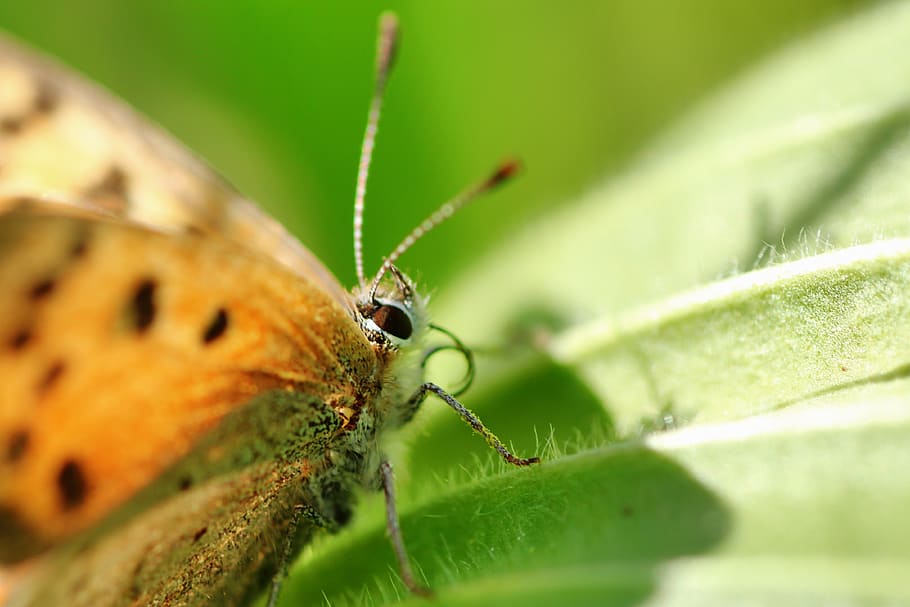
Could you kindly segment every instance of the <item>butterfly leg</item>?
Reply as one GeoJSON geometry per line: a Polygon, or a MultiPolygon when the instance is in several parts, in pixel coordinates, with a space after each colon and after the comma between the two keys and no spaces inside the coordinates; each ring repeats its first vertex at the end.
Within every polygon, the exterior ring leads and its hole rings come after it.
{"type": "Polygon", "coordinates": [[[456,399],[436,384],[430,383],[422,384],[408,402],[415,409],[425,398],[427,393],[433,393],[458,413],[466,423],[486,440],[489,446],[497,451],[506,462],[518,466],[524,466],[539,463],[540,459],[536,457],[528,458],[520,458],[511,453],[504,445],[496,435],[485,426],[478,416],[468,409],[456,399]]]}
{"type": "Polygon", "coordinates": [[[382,486],[385,498],[387,531],[398,563],[401,577],[403,582],[408,589],[415,594],[423,596],[432,596],[432,592],[416,581],[404,543],[395,502],[394,477],[391,463],[384,459],[380,465],[382,486]]]}

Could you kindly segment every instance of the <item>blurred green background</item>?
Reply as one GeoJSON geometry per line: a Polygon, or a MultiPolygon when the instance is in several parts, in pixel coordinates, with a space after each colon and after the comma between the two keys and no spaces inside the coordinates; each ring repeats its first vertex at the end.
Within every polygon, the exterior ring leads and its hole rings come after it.
{"type": "Polygon", "coordinates": [[[412,227],[450,195],[485,174],[502,156],[518,155],[527,167],[521,179],[437,231],[401,261],[432,291],[438,289],[516,227],[577,196],[629,162],[666,125],[765,53],[865,3],[854,0],[778,0],[759,2],[717,0],[528,1],[420,1],[323,3],[194,1],[36,0],[0,3],[0,26],[63,60],[116,92],[201,154],[241,190],[282,220],[348,285],[353,283],[350,224],[355,172],[371,86],[377,15],[387,7],[400,14],[404,39],[382,124],[368,198],[365,242],[368,271],[412,227]]]}

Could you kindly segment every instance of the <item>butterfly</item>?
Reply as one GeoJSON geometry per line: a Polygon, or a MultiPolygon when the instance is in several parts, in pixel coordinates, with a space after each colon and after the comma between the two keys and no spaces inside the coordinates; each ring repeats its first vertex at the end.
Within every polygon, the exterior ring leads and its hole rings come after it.
{"type": "Polygon", "coordinates": [[[515,457],[456,397],[422,378],[424,336],[430,328],[425,299],[395,263],[412,243],[462,205],[511,177],[517,165],[506,161],[491,176],[449,202],[407,236],[370,280],[363,272],[361,227],[368,171],[384,92],[397,41],[397,19],[388,13],[380,21],[376,84],[359,166],[355,207],[355,258],[359,284],[348,293],[315,256],[282,227],[167,136],[106,93],[8,39],[0,38],[0,335],[0,562],[5,568],[0,587],[12,605],[242,605],[272,584],[271,601],[275,600],[286,563],[318,530],[337,530],[349,520],[358,488],[385,491],[389,533],[405,585],[423,592],[411,570],[395,513],[392,470],[378,446],[383,432],[406,423],[429,393],[451,406],[509,462],[523,467],[538,460],[515,457]]]}

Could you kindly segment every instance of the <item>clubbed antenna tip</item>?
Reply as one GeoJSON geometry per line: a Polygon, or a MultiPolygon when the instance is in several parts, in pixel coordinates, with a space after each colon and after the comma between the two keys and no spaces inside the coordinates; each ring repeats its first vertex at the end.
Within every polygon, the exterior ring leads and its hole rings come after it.
{"type": "Polygon", "coordinates": [[[522,168],[520,161],[516,159],[508,159],[502,163],[488,180],[486,184],[486,189],[491,189],[496,187],[515,176],[522,168]]]}
{"type": "Polygon", "coordinates": [[[520,163],[514,159],[510,159],[499,164],[495,171],[486,179],[475,184],[441,206],[410,233],[391,253],[384,261],[372,282],[369,293],[370,300],[374,300],[377,289],[382,278],[397,259],[425,234],[449,218],[457,211],[481,195],[503,183],[516,174],[520,168],[520,163]]]}
{"type": "Polygon", "coordinates": [[[398,16],[394,13],[389,11],[384,13],[380,16],[379,33],[377,44],[376,70],[378,80],[385,80],[394,63],[397,56],[397,52],[400,38],[399,23],[398,16]]]}

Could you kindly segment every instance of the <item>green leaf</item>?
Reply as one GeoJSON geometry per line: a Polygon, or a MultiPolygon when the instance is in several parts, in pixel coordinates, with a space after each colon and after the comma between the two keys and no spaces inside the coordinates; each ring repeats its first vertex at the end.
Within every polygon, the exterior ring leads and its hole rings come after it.
{"type": "Polygon", "coordinates": [[[674,415],[675,423],[708,422],[748,416],[853,385],[894,379],[910,373],[910,297],[910,239],[882,241],[843,249],[738,276],[637,311],[614,322],[599,321],[574,328],[554,339],[550,350],[558,360],[573,367],[600,396],[623,435],[635,432],[642,416],[674,415]]]}
{"type": "MultiPolygon", "coordinates": [[[[704,425],[651,436],[643,442],[605,447],[555,459],[534,470],[515,471],[454,486],[424,502],[404,517],[403,528],[413,557],[438,593],[433,604],[630,605],[649,597],[661,604],[764,604],[780,598],[787,604],[819,604],[909,600],[910,591],[903,582],[909,562],[910,530],[903,515],[910,496],[906,472],[910,459],[905,440],[910,430],[910,409],[906,405],[907,381],[865,386],[783,411],[720,425],[704,425]]],[[[404,595],[391,581],[395,575],[380,519],[328,544],[294,574],[286,590],[286,604],[316,604],[325,596],[332,605],[390,602],[404,595]]]]}
{"type": "Polygon", "coordinates": [[[910,79],[910,56],[903,47],[910,28],[910,6],[895,2],[809,37],[761,65],[703,107],[660,142],[625,174],[612,178],[579,202],[542,219],[509,239],[481,265],[450,285],[434,312],[469,342],[488,343],[513,324],[517,314],[542,310],[566,323],[605,317],[642,306],[742,270],[875,239],[909,236],[907,160],[910,155],[910,79]]]}
{"type": "MultiPolygon", "coordinates": [[[[409,447],[400,473],[402,524],[411,557],[437,595],[433,605],[727,605],[899,604],[910,600],[905,571],[910,570],[910,379],[910,211],[910,53],[910,3],[893,3],[857,16],[786,50],[725,91],[671,133],[628,171],[574,205],[505,240],[499,250],[435,301],[439,316],[469,342],[501,345],[481,362],[482,376],[467,400],[520,455],[541,452],[546,462],[534,469],[507,469],[444,407],[430,401],[405,437],[409,447]]],[[[426,604],[402,590],[384,531],[381,502],[372,496],[351,528],[310,548],[288,582],[284,604],[426,604]]]]}

